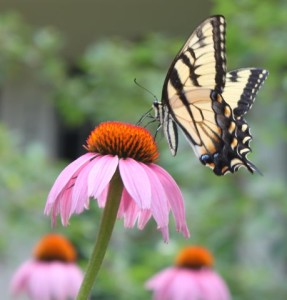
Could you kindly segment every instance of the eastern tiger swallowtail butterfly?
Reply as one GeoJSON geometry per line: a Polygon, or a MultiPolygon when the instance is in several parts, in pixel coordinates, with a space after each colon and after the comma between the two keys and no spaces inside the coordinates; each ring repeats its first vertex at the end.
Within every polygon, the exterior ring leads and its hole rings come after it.
{"type": "Polygon", "coordinates": [[[170,148],[172,154],[176,155],[178,144],[178,138],[177,125],[181,128],[184,134],[191,145],[196,155],[203,164],[209,166],[216,175],[223,175],[228,172],[235,172],[243,165],[252,173],[259,170],[247,159],[247,154],[251,151],[249,144],[252,138],[248,125],[243,117],[251,107],[258,91],[268,74],[267,70],[256,68],[247,68],[235,70],[227,73],[226,68],[225,37],[226,22],[223,16],[218,15],[210,17],[197,27],[176,56],[169,69],[163,85],[161,102],[155,101],[153,106],[155,110],[155,118],[159,120],[170,148]]]}

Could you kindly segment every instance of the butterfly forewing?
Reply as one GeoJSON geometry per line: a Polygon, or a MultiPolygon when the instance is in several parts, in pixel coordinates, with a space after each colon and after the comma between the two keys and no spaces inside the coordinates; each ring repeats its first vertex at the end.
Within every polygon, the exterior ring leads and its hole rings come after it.
{"type": "Polygon", "coordinates": [[[168,99],[187,88],[189,89],[203,87],[217,90],[220,92],[223,88],[225,81],[226,68],[225,47],[225,19],[221,16],[214,16],[203,22],[193,33],[179,52],[171,66],[168,73],[164,84],[163,91],[162,100],[164,104],[168,105],[168,99]]]}

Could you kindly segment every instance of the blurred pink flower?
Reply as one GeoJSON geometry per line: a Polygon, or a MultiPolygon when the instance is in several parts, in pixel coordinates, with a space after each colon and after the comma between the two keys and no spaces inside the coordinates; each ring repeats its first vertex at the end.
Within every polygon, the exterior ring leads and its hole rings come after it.
{"type": "Polygon", "coordinates": [[[54,234],[49,234],[44,237],[36,246],[34,253],[34,258],[27,261],[22,264],[15,273],[12,279],[10,288],[13,296],[15,297],[24,292],[31,300],[59,300],[76,299],[83,278],[83,274],[79,268],[75,263],[76,255],[74,248],[64,237],[54,234]]]}
{"type": "Polygon", "coordinates": [[[213,258],[209,252],[205,248],[199,247],[187,247],[180,252],[176,260],[176,266],[167,268],[156,274],[146,282],[146,288],[152,290],[153,290],[153,299],[156,300],[230,300],[231,298],[228,288],[223,279],[212,268],[213,258]]]}
{"type": "Polygon", "coordinates": [[[53,224],[56,220],[56,216],[60,214],[63,225],[67,225],[72,214],[78,214],[89,207],[90,198],[97,199],[99,207],[105,207],[109,188],[109,183],[117,170],[124,185],[118,212],[118,218],[123,218],[125,227],[133,227],[136,222],[139,229],[143,229],[150,218],[154,218],[166,242],[169,238],[168,227],[170,210],[172,211],[176,222],[176,229],[186,237],[190,237],[185,218],[185,212],[182,195],[177,185],[171,176],[163,169],[154,163],[158,156],[157,148],[153,138],[147,130],[141,127],[119,122],[105,122],[94,129],[87,140],[86,148],[89,152],[83,155],[66,167],[57,178],[48,196],[45,210],[46,214],[52,213],[53,224]]]}

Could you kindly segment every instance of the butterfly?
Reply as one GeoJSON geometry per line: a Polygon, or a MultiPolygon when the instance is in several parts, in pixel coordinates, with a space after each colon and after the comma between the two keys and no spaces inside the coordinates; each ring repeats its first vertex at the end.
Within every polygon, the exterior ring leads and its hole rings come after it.
{"type": "Polygon", "coordinates": [[[178,127],[180,127],[201,163],[211,168],[216,175],[223,175],[229,172],[233,173],[243,166],[252,173],[260,171],[247,159],[247,155],[251,150],[249,144],[252,138],[249,127],[243,116],[249,111],[255,99],[256,94],[268,75],[268,70],[256,68],[245,68],[226,72],[226,52],[225,41],[226,25],[225,18],[219,14],[208,18],[196,28],[176,56],[169,69],[164,82],[161,101],[155,101],[153,105],[155,116],[163,130],[172,155],[176,156],[178,145],[178,127]]]}

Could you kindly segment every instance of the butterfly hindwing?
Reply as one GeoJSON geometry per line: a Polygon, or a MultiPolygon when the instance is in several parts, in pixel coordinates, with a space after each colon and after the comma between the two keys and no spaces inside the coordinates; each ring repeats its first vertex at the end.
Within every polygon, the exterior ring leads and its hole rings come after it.
{"type": "Polygon", "coordinates": [[[182,95],[189,104],[184,106],[178,96],[174,96],[171,100],[175,120],[182,130],[197,156],[203,164],[208,166],[213,169],[214,173],[218,175],[223,175],[227,172],[235,172],[241,166],[245,166],[252,172],[257,169],[245,156],[250,152],[249,143],[251,139],[249,128],[242,118],[237,121],[234,119],[232,109],[224,100],[221,95],[208,89],[198,89],[189,91],[182,95]]]}
{"type": "Polygon", "coordinates": [[[226,83],[222,95],[226,102],[230,105],[233,110],[235,117],[243,116],[252,106],[258,91],[264,82],[268,75],[268,71],[263,69],[255,68],[248,68],[242,69],[234,70],[228,73],[226,77],[226,83]]]}

